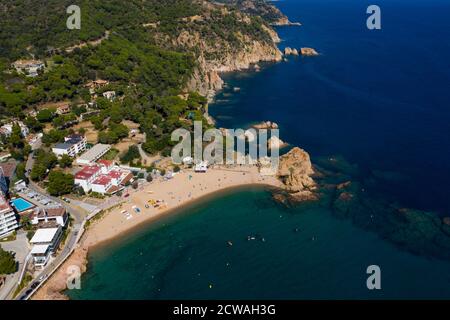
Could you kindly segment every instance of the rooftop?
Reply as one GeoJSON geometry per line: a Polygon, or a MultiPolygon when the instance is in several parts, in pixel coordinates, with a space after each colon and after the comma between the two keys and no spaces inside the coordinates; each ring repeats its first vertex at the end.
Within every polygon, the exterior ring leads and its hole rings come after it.
{"type": "Polygon", "coordinates": [[[114,162],[110,160],[106,160],[103,159],[99,160],[96,162],[101,165],[103,165],[107,167],[109,167],[113,165],[114,163],[114,162]]]}
{"type": "Polygon", "coordinates": [[[13,211],[12,207],[9,204],[5,198],[0,191],[0,213],[13,211]]]}
{"type": "Polygon", "coordinates": [[[83,167],[80,171],[75,174],[75,179],[86,180],[90,178],[100,171],[100,167],[95,165],[93,166],[87,166],[83,167]]]}
{"type": "Polygon", "coordinates": [[[94,184],[105,186],[109,184],[111,182],[111,178],[107,175],[102,175],[98,177],[93,183],[94,184]]]}
{"type": "Polygon", "coordinates": [[[43,62],[39,60],[33,60],[29,59],[31,60],[18,60],[13,63],[15,65],[13,66],[21,67],[25,67],[30,65],[43,64],[43,62]]]}
{"type": "Polygon", "coordinates": [[[65,150],[70,148],[73,144],[65,142],[63,143],[59,143],[55,144],[54,148],[57,149],[61,149],[65,150]]]}
{"type": "Polygon", "coordinates": [[[0,170],[3,170],[3,173],[5,177],[12,178],[15,172],[16,168],[16,162],[14,161],[7,161],[9,162],[1,163],[0,164],[0,170]]]}
{"type": "Polygon", "coordinates": [[[100,154],[105,153],[111,148],[111,146],[107,144],[97,144],[91,148],[78,158],[78,160],[92,162],[96,160],[99,156],[100,154]]]}
{"type": "Polygon", "coordinates": [[[58,228],[46,228],[44,229],[38,229],[30,241],[30,243],[40,243],[51,242],[54,238],[58,231],[58,228]]]}
{"type": "Polygon", "coordinates": [[[38,218],[53,217],[63,216],[66,212],[66,209],[63,207],[54,207],[52,208],[48,208],[36,210],[34,214],[37,214],[38,218]]]}
{"type": "Polygon", "coordinates": [[[120,178],[122,176],[122,172],[117,170],[111,170],[108,174],[108,176],[114,179],[120,178]]]}
{"type": "Polygon", "coordinates": [[[30,253],[33,254],[45,254],[47,251],[49,247],[49,245],[34,245],[30,253]]]}

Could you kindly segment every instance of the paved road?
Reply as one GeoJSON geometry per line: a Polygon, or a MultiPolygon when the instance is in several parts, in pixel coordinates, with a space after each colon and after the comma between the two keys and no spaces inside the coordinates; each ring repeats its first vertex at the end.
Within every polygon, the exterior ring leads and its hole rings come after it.
{"type": "MultiPolygon", "coordinates": [[[[30,180],[28,188],[34,192],[41,194],[64,207],[69,213],[73,220],[72,226],[69,234],[65,242],[64,247],[57,257],[42,270],[36,278],[38,279],[43,278],[47,278],[50,273],[57,267],[59,263],[67,257],[76,244],[77,237],[81,227],[82,223],[87,214],[56,197],[48,195],[46,191],[30,180]]],[[[40,281],[38,280],[34,280],[15,297],[19,299],[25,296],[27,299],[29,294],[32,290],[40,281]]],[[[27,161],[26,166],[27,171],[32,169],[35,160],[30,156],[27,161]]],[[[40,140],[33,145],[33,150],[38,149],[41,144],[40,140]]],[[[10,295],[9,298],[13,298],[10,295]]]]}
{"type": "Polygon", "coordinates": [[[30,250],[27,237],[25,232],[18,231],[16,239],[17,240],[1,243],[1,247],[5,250],[14,252],[16,261],[19,263],[18,270],[16,273],[7,276],[6,282],[4,286],[0,291],[0,300],[3,300],[10,296],[15,289],[17,285],[18,280],[26,258],[30,250]]]}

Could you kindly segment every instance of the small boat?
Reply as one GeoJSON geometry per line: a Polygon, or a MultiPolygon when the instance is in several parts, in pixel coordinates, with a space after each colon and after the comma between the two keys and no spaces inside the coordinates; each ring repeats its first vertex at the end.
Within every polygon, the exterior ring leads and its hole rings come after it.
{"type": "Polygon", "coordinates": [[[265,242],[265,238],[263,236],[261,239],[262,242],[265,242]]]}
{"type": "Polygon", "coordinates": [[[233,245],[232,241],[228,241],[227,243],[230,247],[231,246],[233,245]]]}

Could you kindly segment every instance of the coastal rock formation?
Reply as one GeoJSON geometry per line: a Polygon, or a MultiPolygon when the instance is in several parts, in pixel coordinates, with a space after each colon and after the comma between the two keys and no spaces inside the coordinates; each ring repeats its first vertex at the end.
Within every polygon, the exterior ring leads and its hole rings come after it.
{"type": "Polygon", "coordinates": [[[267,1],[255,0],[214,0],[214,2],[228,5],[233,6],[246,13],[250,15],[256,15],[261,17],[270,24],[274,26],[297,26],[302,25],[297,22],[293,22],[289,21],[288,17],[281,12],[278,8],[271,4],[267,1]]]}
{"type": "Polygon", "coordinates": [[[311,199],[317,199],[317,195],[313,192],[316,188],[316,184],[311,177],[314,173],[309,154],[301,148],[295,147],[284,155],[280,157],[280,160],[278,172],[278,176],[284,184],[286,189],[290,194],[292,196],[300,200],[311,199]]]}
{"type": "Polygon", "coordinates": [[[263,121],[263,122],[253,125],[252,127],[256,129],[278,129],[278,124],[274,122],[268,121],[263,121]]]}
{"type": "Polygon", "coordinates": [[[88,250],[82,247],[76,249],[72,254],[52,276],[37,292],[36,294],[32,296],[32,300],[68,300],[67,296],[63,294],[63,291],[67,289],[67,280],[69,267],[75,266],[79,268],[82,274],[86,271],[87,260],[87,256],[88,250]]]}
{"type": "Polygon", "coordinates": [[[442,222],[446,225],[450,226],[450,217],[444,217],[442,220],[442,222]]]}
{"type": "Polygon", "coordinates": [[[298,56],[299,54],[298,50],[294,48],[286,47],[284,50],[284,54],[285,56],[289,55],[293,55],[298,56]]]}
{"type": "Polygon", "coordinates": [[[279,149],[283,148],[289,145],[288,144],[277,137],[276,136],[272,136],[268,141],[268,149],[278,148],[279,149]]]}
{"type": "Polygon", "coordinates": [[[301,55],[306,56],[316,56],[320,54],[316,51],[316,50],[312,48],[304,47],[305,48],[301,48],[301,55]]]}
{"type": "Polygon", "coordinates": [[[268,23],[249,14],[216,3],[204,2],[197,2],[201,8],[201,14],[197,15],[195,19],[185,19],[180,23],[175,35],[166,33],[158,27],[154,30],[156,44],[171,50],[192,52],[195,56],[195,65],[194,70],[186,86],[185,91],[197,91],[211,100],[217,91],[223,88],[224,83],[220,76],[220,73],[249,69],[259,62],[273,62],[282,60],[282,54],[276,44],[281,40],[268,23]],[[221,32],[211,29],[205,32],[202,24],[217,25],[221,32]],[[199,19],[203,22],[198,23],[199,19]]]}

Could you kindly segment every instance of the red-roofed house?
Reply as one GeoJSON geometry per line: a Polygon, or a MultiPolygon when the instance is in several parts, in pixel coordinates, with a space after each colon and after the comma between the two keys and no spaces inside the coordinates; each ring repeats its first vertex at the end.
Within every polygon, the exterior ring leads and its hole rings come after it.
{"type": "Polygon", "coordinates": [[[85,166],[85,167],[75,174],[75,178],[74,183],[81,186],[85,192],[89,192],[92,188],[91,187],[92,182],[101,174],[101,168],[98,166],[85,166]]]}
{"type": "Polygon", "coordinates": [[[114,167],[114,162],[110,160],[105,160],[101,159],[103,160],[98,160],[97,163],[101,168],[103,174],[107,174],[111,169],[112,171],[113,165],[114,167]]]}
{"type": "Polygon", "coordinates": [[[113,161],[105,160],[99,160],[96,165],[90,166],[86,166],[75,175],[75,183],[81,186],[85,192],[91,191],[103,194],[112,194],[118,191],[123,186],[133,178],[133,174],[128,170],[123,169],[115,165],[113,161]]]}
{"type": "Polygon", "coordinates": [[[102,175],[100,176],[92,182],[91,187],[93,192],[95,192],[103,194],[108,193],[108,190],[113,186],[112,181],[112,179],[107,175],[102,175]]]}

